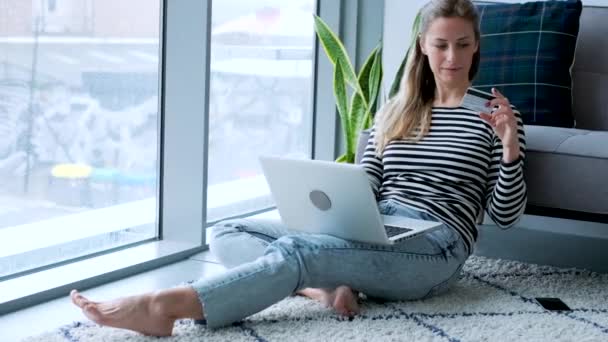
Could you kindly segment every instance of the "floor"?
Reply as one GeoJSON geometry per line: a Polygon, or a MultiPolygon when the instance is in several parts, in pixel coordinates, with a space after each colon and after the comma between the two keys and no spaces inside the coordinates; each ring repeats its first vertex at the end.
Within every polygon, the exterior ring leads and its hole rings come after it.
{"type": "MultiPolygon", "coordinates": [[[[527,217],[521,222],[522,227],[506,231],[495,229],[482,229],[476,254],[496,258],[512,259],[528,262],[566,267],[579,267],[608,274],[608,267],[605,262],[608,258],[608,237],[605,232],[606,225],[597,225],[600,236],[584,237],[539,230],[534,227],[555,227],[564,224],[567,232],[577,228],[576,223],[581,230],[586,226],[575,222],[555,221],[545,218],[539,219],[527,217]]],[[[174,286],[187,281],[214,275],[225,270],[209,252],[203,252],[183,261],[82,292],[96,300],[101,300],[174,286]]],[[[15,342],[32,335],[55,329],[60,326],[85,319],[79,310],[72,305],[68,296],[0,317],[0,342],[15,342]]],[[[277,214],[273,211],[258,215],[259,217],[276,218],[277,214]]]]}
{"type": "MultiPolygon", "coordinates": [[[[130,295],[153,290],[174,286],[184,282],[214,275],[225,270],[207,251],[193,256],[186,260],[95,288],[82,292],[96,300],[110,299],[119,296],[130,295]]],[[[85,319],[80,310],[76,308],[67,297],[54,300],[0,317],[0,342],[16,342],[28,336],[39,334],[66,324],[85,319]],[[26,324],[28,329],[23,329],[26,324]]]]}

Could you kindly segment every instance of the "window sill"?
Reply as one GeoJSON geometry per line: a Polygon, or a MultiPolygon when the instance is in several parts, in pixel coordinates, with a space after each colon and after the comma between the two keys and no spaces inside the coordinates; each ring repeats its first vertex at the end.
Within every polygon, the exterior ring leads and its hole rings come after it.
{"type": "MultiPolygon", "coordinates": [[[[207,249],[199,243],[188,243],[171,240],[163,240],[150,242],[70,263],[0,282],[0,315],[34,305],[55,298],[67,295],[71,289],[76,288],[80,290],[93,287],[181,260],[207,249]]],[[[120,205],[47,220],[25,225],[0,229],[0,258],[46,247],[51,248],[62,243],[132,227],[155,223],[156,199],[151,198],[120,205]],[[36,238],[23,239],[24,234],[36,238]]],[[[271,197],[263,175],[209,186],[208,195],[209,200],[208,213],[219,213],[222,209],[238,204],[232,194],[237,193],[239,202],[271,197]]],[[[205,233],[209,235],[209,230],[205,228],[205,233]]]]}
{"type": "Polygon", "coordinates": [[[71,289],[76,288],[82,290],[152,269],[187,258],[206,249],[198,244],[191,244],[166,241],[155,241],[134,247],[69,264],[5,281],[0,282],[0,316],[9,312],[14,311],[55,298],[67,295],[71,289]]]}
{"type": "MultiPolygon", "coordinates": [[[[66,243],[139,226],[156,225],[157,202],[155,197],[112,206],[106,208],[89,210],[85,212],[63,216],[32,223],[9,227],[0,228],[0,258],[17,255],[44,248],[56,246],[66,243]],[[25,240],[23,236],[29,236],[25,240]]],[[[209,186],[208,191],[208,221],[221,216],[228,209],[232,208],[240,203],[266,197],[270,202],[270,192],[263,176],[259,175],[251,178],[237,180],[209,186]],[[236,198],[232,194],[239,194],[236,198]]],[[[150,231],[150,238],[154,234],[150,231]]]]}

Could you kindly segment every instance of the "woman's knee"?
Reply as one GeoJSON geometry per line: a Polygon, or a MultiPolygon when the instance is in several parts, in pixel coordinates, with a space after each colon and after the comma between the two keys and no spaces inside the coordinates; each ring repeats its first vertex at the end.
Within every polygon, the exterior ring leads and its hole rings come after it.
{"type": "Polygon", "coordinates": [[[227,247],[235,243],[243,233],[244,222],[241,220],[227,220],[216,223],[213,227],[210,228],[209,245],[211,252],[217,256],[223,251],[226,251],[227,247]]]}
{"type": "Polygon", "coordinates": [[[217,258],[220,263],[229,268],[237,266],[246,262],[252,261],[263,254],[268,243],[258,238],[248,231],[248,221],[241,219],[235,219],[233,220],[221,221],[212,227],[209,242],[210,252],[217,258]]]}
{"type": "Polygon", "coordinates": [[[243,231],[242,227],[246,226],[242,219],[233,219],[231,220],[221,221],[215,224],[211,229],[210,240],[210,244],[219,239],[231,234],[242,233],[243,231]]]}

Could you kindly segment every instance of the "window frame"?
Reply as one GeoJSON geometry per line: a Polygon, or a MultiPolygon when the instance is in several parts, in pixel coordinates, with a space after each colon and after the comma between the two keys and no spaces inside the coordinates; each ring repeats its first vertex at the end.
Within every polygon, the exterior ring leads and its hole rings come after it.
{"type": "MultiPolygon", "coordinates": [[[[153,269],[182,260],[207,249],[205,236],[206,222],[208,120],[211,13],[212,0],[192,1],[177,1],[161,0],[159,96],[159,142],[158,149],[159,171],[157,194],[157,239],[129,247],[118,248],[93,257],[87,257],[12,279],[0,282],[0,315],[18,310],[56,298],[66,296],[72,288],[83,290],[153,269]]],[[[313,58],[313,107],[312,158],[332,161],[339,154],[341,137],[332,88],[333,68],[316,40],[313,58]]],[[[317,12],[336,33],[344,26],[345,8],[357,8],[357,1],[343,0],[317,0],[317,12]]],[[[349,46],[349,54],[354,55],[355,47],[349,46]]]]}

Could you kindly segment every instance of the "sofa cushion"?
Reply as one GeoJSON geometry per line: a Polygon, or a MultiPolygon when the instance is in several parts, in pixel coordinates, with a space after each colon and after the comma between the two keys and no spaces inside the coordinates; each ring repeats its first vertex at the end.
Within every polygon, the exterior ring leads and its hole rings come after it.
{"type": "Polygon", "coordinates": [[[527,154],[525,169],[525,176],[528,189],[528,204],[544,207],[555,208],[598,214],[608,214],[608,176],[608,148],[608,131],[593,131],[577,129],[567,129],[555,127],[531,126],[526,126],[527,154]]]}
{"type": "Polygon", "coordinates": [[[608,7],[590,6],[585,6],[581,15],[578,41],[576,50],[575,61],[572,71],[573,83],[573,100],[574,114],[577,128],[608,131],[608,62],[608,40],[606,36],[608,32],[608,7]]]}
{"type": "Polygon", "coordinates": [[[525,124],[565,127],[574,127],[574,118],[572,112],[572,81],[570,70],[573,63],[579,27],[579,19],[582,9],[582,1],[537,1],[520,4],[477,4],[480,13],[481,39],[481,58],[479,72],[473,83],[475,87],[488,91],[495,85],[521,112],[525,124]]]}

